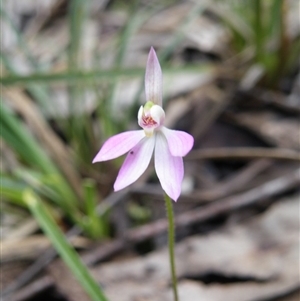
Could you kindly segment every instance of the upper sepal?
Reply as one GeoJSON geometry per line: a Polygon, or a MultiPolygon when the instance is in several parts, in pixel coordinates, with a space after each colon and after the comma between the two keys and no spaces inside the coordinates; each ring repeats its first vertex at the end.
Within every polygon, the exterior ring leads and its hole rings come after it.
{"type": "Polygon", "coordinates": [[[159,61],[158,60],[156,53],[153,47],[151,47],[148,57],[146,69],[145,80],[145,86],[146,100],[152,102],[157,105],[162,106],[162,73],[159,61]]]}

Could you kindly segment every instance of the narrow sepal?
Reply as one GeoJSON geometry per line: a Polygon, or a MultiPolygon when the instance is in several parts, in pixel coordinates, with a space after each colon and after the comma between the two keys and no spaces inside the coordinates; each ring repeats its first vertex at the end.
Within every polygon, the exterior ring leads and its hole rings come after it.
{"type": "Polygon", "coordinates": [[[145,86],[146,100],[154,103],[160,106],[162,106],[162,73],[159,61],[158,60],[156,53],[153,47],[151,47],[148,57],[146,69],[145,80],[145,86]]]}

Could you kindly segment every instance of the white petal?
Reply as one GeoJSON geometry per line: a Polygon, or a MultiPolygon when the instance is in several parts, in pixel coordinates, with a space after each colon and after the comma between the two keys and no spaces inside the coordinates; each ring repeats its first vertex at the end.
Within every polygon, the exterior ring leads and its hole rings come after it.
{"type": "Polygon", "coordinates": [[[93,160],[93,163],[98,162],[110,160],[118,157],[126,153],[141,141],[145,136],[145,134],[143,130],[139,130],[135,131],[129,131],[121,133],[111,137],[105,142],[100,150],[93,160]]]}
{"type": "Polygon", "coordinates": [[[151,47],[148,57],[146,69],[145,80],[145,86],[146,100],[154,103],[158,105],[162,106],[162,73],[160,65],[154,49],[155,48],[151,47]]]}
{"type": "Polygon", "coordinates": [[[170,151],[173,156],[178,156],[182,157],[186,155],[192,148],[194,143],[194,137],[189,134],[183,131],[171,130],[165,127],[163,127],[160,129],[165,136],[167,140],[169,148],[170,151]]]}
{"type": "Polygon", "coordinates": [[[181,186],[183,178],[184,172],[183,161],[181,157],[176,157],[171,155],[166,138],[162,133],[158,132],[156,135],[155,156],[155,169],[160,182],[163,189],[166,193],[168,195],[176,202],[181,192],[181,186]]]}
{"type": "Polygon", "coordinates": [[[126,187],[136,181],[144,172],[148,166],[152,156],[155,143],[155,137],[146,137],[136,145],[128,154],[120,170],[114,185],[114,190],[117,191],[122,189],[126,187]]]}
{"type": "Polygon", "coordinates": [[[162,125],[164,121],[165,117],[165,113],[161,106],[157,105],[153,105],[150,110],[150,114],[152,118],[158,125],[162,125]]]}
{"type": "Polygon", "coordinates": [[[142,128],[142,124],[144,124],[142,122],[143,110],[144,110],[142,105],[139,109],[138,114],[138,123],[142,128]]]}

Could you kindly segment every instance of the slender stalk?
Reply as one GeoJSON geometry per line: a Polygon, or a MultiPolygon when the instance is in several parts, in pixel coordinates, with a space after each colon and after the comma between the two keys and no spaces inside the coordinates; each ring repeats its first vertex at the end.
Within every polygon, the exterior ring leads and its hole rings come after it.
{"type": "Polygon", "coordinates": [[[178,297],[177,284],[176,272],[175,261],[174,249],[175,241],[174,243],[175,237],[175,231],[174,218],[172,201],[166,193],[164,196],[166,205],[166,209],[169,227],[168,225],[168,241],[169,253],[170,265],[171,271],[172,285],[174,296],[174,301],[179,301],[178,297]]]}

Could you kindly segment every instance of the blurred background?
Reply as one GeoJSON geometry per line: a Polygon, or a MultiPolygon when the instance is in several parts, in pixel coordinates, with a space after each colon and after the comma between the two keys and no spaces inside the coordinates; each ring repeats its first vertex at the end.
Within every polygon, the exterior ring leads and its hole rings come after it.
{"type": "Polygon", "coordinates": [[[151,164],[146,172],[135,184],[115,194],[112,186],[124,158],[91,165],[93,158],[107,138],[122,131],[136,129],[138,107],[145,102],[144,87],[144,73],[149,50],[152,45],[158,54],[163,71],[166,126],[188,132],[196,138],[194,148],[185,158],[185,174],[181,196],[174,206],[176,217],[176,256],[180,301],[299,301],[299,238],[300,62],[300,9],[298,0],[196,0],[192,1],[98,0],[2,0],[1,5],[1,231],[1,288],[3,301],[39,300],[80,301],[90,300],[83,288],[84,277],[78,282],[57,254],[69,254],[62,242],[68,240],[111,301],[172,301],[163,192],[151,164]]]}

